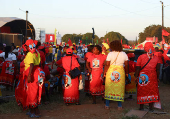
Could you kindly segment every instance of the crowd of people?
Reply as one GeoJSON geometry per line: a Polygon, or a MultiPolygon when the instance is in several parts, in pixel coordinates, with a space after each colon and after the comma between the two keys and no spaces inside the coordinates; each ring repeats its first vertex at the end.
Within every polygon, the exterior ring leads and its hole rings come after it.
{"type": "Polygon", "coordinates": [[[42,44],[35,40],[30,39],[20,47],[15,47],[13,43],[10,47],[0,43],[0,84],[4,85],[8,88],[11,86],[15,85],[15,95],[17,103],[22,106],[24,110],[29,109],[27,113],[28,117],[40,117],[40,113],[38,107],[41,101],[41,98],[47,101],[52,90],[53,92],[54,85],[57,85],[58,91],[62,92],[64,102],[67,106],[71,103],[75,103],[76,105],[80,105],[79,94],[79,89],[83,78],[82,74],[85,74],[84,78],[84,91],[89,95],[93,97],[92,104],[97,104],[96,96],[100,96],[104,99],[105,103],[105,109],[109,109],[109,105],[110,101],[118,101],[118,110],[122,110],[122,103],[125,99],[125,94],[128,94],[130,96],[126,100],[133,100],[133,95],[137,93],[137,104],[140,104],[140,110],[144,110],[144,104],[149,103],[149,110],[153,112],[154,103],[159,102],[160,98],[159,96],[158,83],[162,77],[161,75],[162,69],[163,59],[169,60],[169,57],[163,54],[163,52],[156,47],[155,49],[152,43],[150,42],[145,43],[144,50],[147,52],[135,59],[135,53],[130,53],[126,54],[123,50],[121,42],[117,40],[111,42],[110,44],[104,43],[100,46],[101,45],[81,45],[77,46],[74,44],[71,46],[67,45],[63,46],[59,46],[48,44],[42,44]],[[55,70],[53,67],[54,64],[58,67],[55,70]],[[50,62],[51,67],[48,66],[50,62]],[[51,69],[54,69],[52,72],[51,69]],[[51,76],[55,76],[52,78],[51,76]]]}

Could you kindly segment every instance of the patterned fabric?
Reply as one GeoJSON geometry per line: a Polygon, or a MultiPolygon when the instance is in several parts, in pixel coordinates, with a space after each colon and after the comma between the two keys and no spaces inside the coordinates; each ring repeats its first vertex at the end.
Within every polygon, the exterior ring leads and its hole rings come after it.
{"type": "Polygon", "coordinates": [[[9,61],[5,61],[3,64],[2,69],[2,71],[0,75],[0,84],[3,84],[13,86],[15,75],[15,68],[13,62],[9,61]]]}
{"type": "Polygon", "coordinates": [[[109,100],[120,101],[124,102],[124,98],[125,86],[125,72],[123,66],[110,65],[110,66],[106,74],[105,89],[105,99],[109,100]]]}
{"type": "Polygon", "coordinates": [[[106,59],[106,55],[100,54],[98,55],[90,55],[92,56],[88,58],[87,61],[90,62],[90,66],[92,69],[92,71],[90,77],[90,91],[92,95],[103,95],[104,93],[103,77],[102,75],[103,71],[103,65],[106,59]]]}
{"type": "MultiPolygon", "coordinates": [[[[137,88],[137,104],[141,104],[154,102],[158,102],[159,100],[159,92],[158,87],[157,76],[156,69],[157,63],[161,63],[160,62],[157,56],[153,56],[153,57],[144,69],[141,70],[139,76],[137,88]]],[[[142,54],[144,55],[139,56],[139,58],[138,58],[136,66],[138,66],[143,67],[149,59],[147,54],[142,54]]]]}
{"type": "Polygon", "coordinates": [[[74,103],[79,102],[79,81],[77,76],[75,79],[71,79],[71,76],[70,78],[69,73],[65,72],[63,76],[62,82],[63,92],[63,98],[65,103],[74,103]]]}

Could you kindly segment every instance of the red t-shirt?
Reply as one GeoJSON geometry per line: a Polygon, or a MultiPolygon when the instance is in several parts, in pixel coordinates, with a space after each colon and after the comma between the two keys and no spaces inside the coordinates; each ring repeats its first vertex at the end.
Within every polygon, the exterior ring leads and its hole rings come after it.
{"type": "Polygon", "coordinates": [[[154,55],[157,56],[161,63],[162,65],[163,63],[162,58],[163,56],[161,52],[155,52],[154,55]]]}
{"type": "Polygon", "coordinates": [[[98,55],[92,54],[94,55],[88,56],[90,57],[86,60],[89,62],[90,62],[90,67],[94,69],[94,68],[98,69],[96,68],[102,69],[103,67],[103,65],[106,59],[107,55],[100,54],[98,55]]]}
{"type": "MultiPolygon", "coordinates": [[[[57,72],[58,72],[60,76],[62,76],[64,72],[64,69],[60,67],[57,67],[57,72]]],[[[58,65],[62,65],[62,58],[55,63],[58,65]]]]}
{"type": "MultiPolygon", "coordinates": [[[[149,62],[144,68],[143,70],[155,70],[156,72],[156,67],[157,63],[161,63],[157,56],[153,56],[153,57],[149,62]]],[[[149,59],[147,54],[143,54],[139,56],[137,61],[136,66],[140,66],[141,68],[147,63],[149,59]]]]}
{"type": "Polygon", "coordinates": [[[86,62],[88,58],[92,55],[94,54],[90,52],[87,52],[84,57],[84,59],[86,62]]]}
{"type": "Polygon", "coordinates": [[[70,71],[70,67],[71,65],[71,70],[73,70],[75,68],[80,66],[75,56],[73,54],[72,59],[72,67],[71,64],[71,56],[66,56],[62,58],[62,63],[63,67],[67,73],[68,72],[70,71]]]}

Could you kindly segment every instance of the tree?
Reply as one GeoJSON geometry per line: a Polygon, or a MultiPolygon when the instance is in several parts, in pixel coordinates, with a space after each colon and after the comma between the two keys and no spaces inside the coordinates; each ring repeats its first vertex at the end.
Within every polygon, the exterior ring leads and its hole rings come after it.
{"type": "MultiPolygon", "coordinates": [[[[88,33],[84,34],[82,38],[82,43],[84,39],[85,40],[88,41],[88,45],[90,43],[92,43],[92,37],[93,33],[88,33]]],[[[96,37],[93,39],[93,43],[97,43],[97,40],[99,40],[99,37],[97,35],[93,35],[96,37]]]]}
{"type": "Polygon", "coordinates": [[[108,37],[109,42],[116,40],[120,40],[120,42],[122,38],[122,43],[124,44],[128,44],[128,40],[122,35],[118,32],[113,32],[113,31],[108,33],[104,36],[105,42],[108,37]]]}

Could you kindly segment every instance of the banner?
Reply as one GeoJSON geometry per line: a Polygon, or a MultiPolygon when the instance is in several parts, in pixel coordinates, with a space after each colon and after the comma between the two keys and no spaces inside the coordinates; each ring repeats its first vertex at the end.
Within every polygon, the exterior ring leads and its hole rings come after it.
{"type": "Polygon", "coordinates": [[[46,38],[45,42],[54,42],[55,36],[54,34],[46,34],[46,38]]]}

